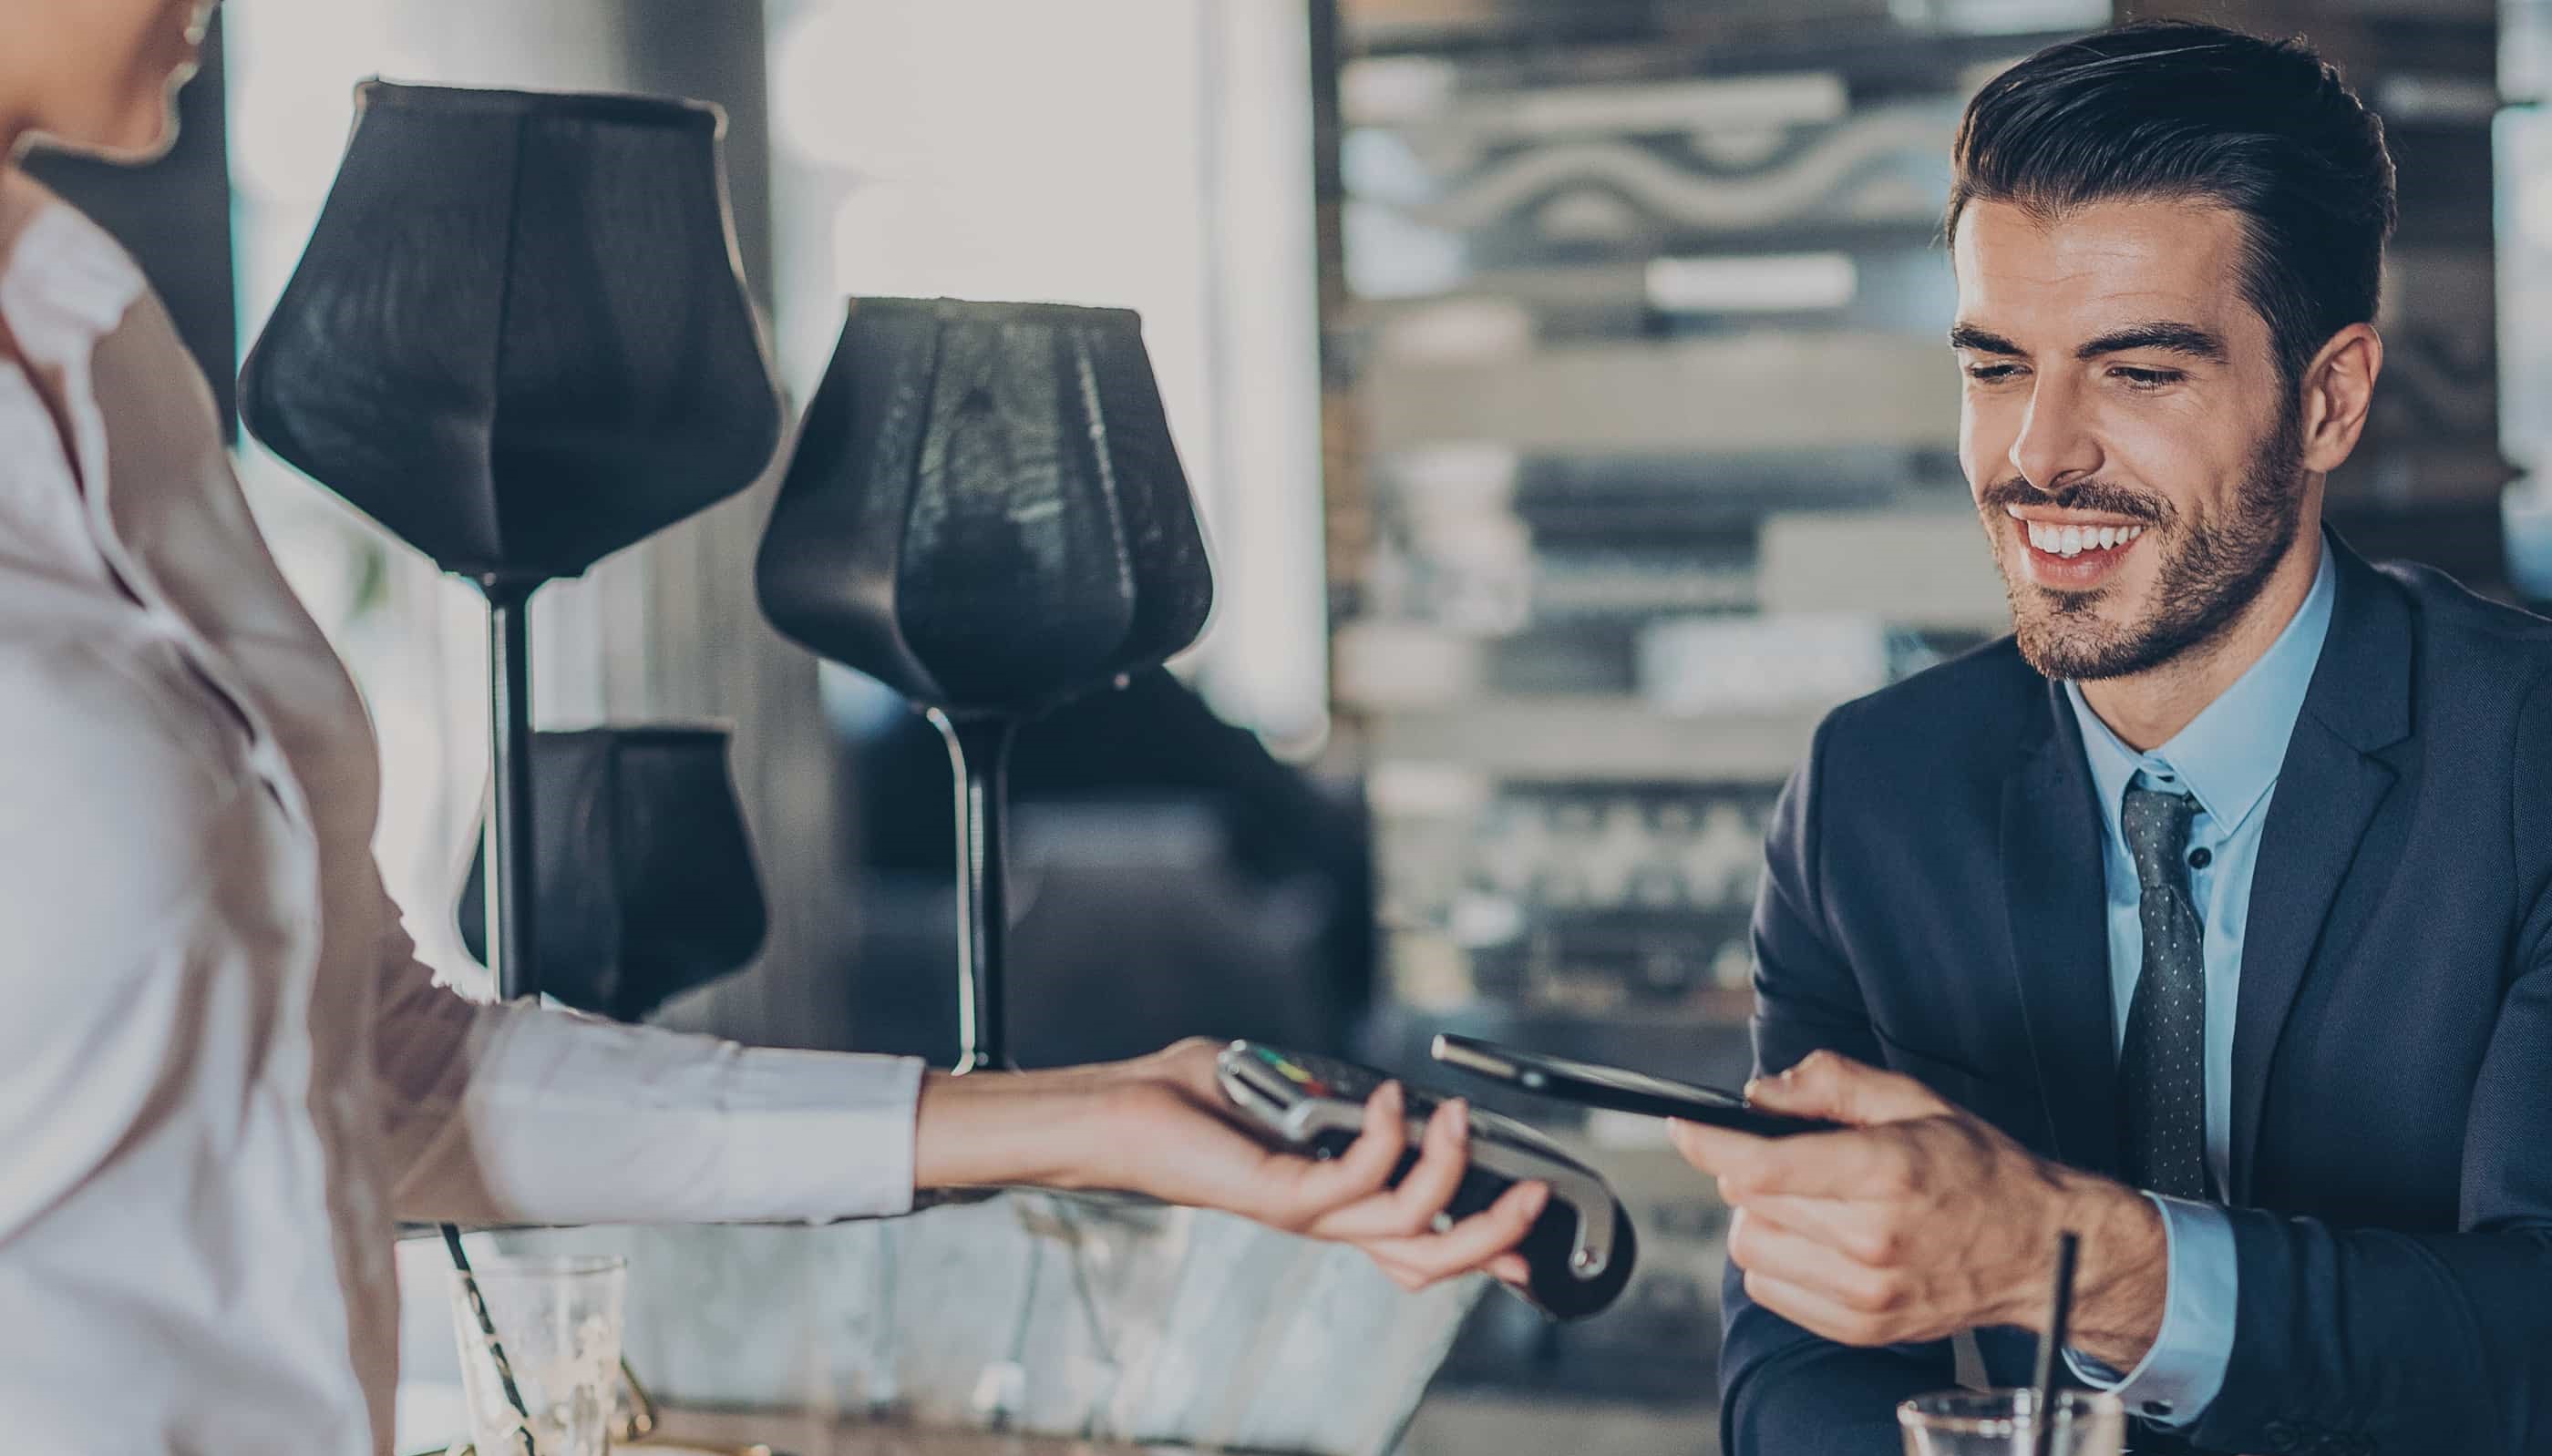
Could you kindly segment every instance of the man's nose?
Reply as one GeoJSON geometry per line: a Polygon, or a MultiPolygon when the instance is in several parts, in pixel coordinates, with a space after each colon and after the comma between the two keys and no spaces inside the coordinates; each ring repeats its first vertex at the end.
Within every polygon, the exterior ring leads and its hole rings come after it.
{"type": "Polygon", "coordinates": [[[2042,375],[2035,385],[2026,414],[2008,453],[2009,464],[2023,478],[2042,492],[2051,492],[2075,479],[2096,473],[2102,465],[2102,454],[2088,421],[2078,387],[2068,380],[2042,375]]]}

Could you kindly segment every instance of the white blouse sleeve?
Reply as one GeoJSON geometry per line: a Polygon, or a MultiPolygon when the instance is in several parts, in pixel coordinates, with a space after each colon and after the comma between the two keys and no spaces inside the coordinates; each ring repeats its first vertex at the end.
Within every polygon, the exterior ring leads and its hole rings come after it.
{"type": "Polygon", "coordinates": [[[475,1003],[433,981],[375,879],[382,934],[381,984],[372,1037],[383,1111],[382,1146],[394,1211],[400,1218],[548,1223],[808,1221],[902,1214],[911,1208],[916,1105],[922,1066],[912,1059],[746,1047],[714,1038],[622,1024],[551,1007],[475,1003]]]}

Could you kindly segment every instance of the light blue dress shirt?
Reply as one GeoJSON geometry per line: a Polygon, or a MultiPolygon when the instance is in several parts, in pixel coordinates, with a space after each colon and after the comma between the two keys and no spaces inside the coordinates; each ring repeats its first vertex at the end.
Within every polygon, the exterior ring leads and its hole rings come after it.
{"type": "MultiPolygon", "coordinates": [[[[2253,880],[2270,799],[2328,631],[2336,589],[2334,568],[2326,543],[2306,601],[2265,655],[2173,739],[2143,755],[2123,743],[2087,704],[2077,683],[2067,683],[2105,825],[2104,870],[2115,1028],[2121,1047],[2143,956],[2139,882],[2121,824],[2123,794],[2130,785],[2189,794],[2197,801],[2187,850],[2191,899],[2202,925],[2206,1011],[2204,1055],[2206,1161],[2217,1190],[2230,1190],[2230,1086],[2238,988],[2253,880]]],[[[2167,1306],[2157,1341],[2142,1363],[2123,1377],[2084,1358],[2071,1357],[2076,1375],[2096,1386],[2114,1389],[2132,1412],[2178,1426],[2194,1421],[2220,1390],[2232,1348],[2238,1281],[2231,1224],[2218,1206],[2153,1196],[2164,1216],[2169,1251],[2167,1306]]]]}

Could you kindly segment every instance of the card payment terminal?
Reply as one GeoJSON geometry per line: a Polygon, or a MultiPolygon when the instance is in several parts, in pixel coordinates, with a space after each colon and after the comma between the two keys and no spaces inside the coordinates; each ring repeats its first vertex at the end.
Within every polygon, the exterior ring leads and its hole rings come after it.
{"type": "MultiPolygon", "coordinates": [[[[1550,1187],[1550,1198],[1519,1249],[1532,1271],[1524,1296],[1545,1312],[1561,1318],[1579,1318],[1607,1307],[1628,1284],[1636,1259],[1636,1240],[1629,1217],[1600,1175],[1578,1162],[1542,1134],[1513,1120],[1473,1108],[1468,1168],[1446,1210],[1455,1219],[1483,1210],[1515,1183],[1539,1180],[1550,1187]]],[[[1227,1099],[1275,1142],[1310,1156],[1327,1159],[1342,1154],[1360,1133],[1365,1100],[1390,1078],[1369,1068],[1238,1040],[1219,1057],[1220,1082],[1227,1099]]],[[[1426,1124],[1442,1097],[1405,1084],[1409,1147],[1392,1179],[1394,1185],[1416,1163],[1426,1124]]]]}

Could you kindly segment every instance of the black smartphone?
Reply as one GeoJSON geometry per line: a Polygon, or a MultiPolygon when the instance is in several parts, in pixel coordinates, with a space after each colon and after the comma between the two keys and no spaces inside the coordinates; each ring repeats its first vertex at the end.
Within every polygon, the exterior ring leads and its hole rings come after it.
{"type": "Polygon", "coordinates": [[[1754,1108],[1736,1092],[1661,1079],[1633,1071],[1519,1050],[1461,1035],[1439,1034],[1432,1042],[1431,1057],[1446,1066],[1531,1092],[1623,1112],[1681,1119],[1770,1138],[1838,1129],[1841,1123],[1754,1108]]]}

